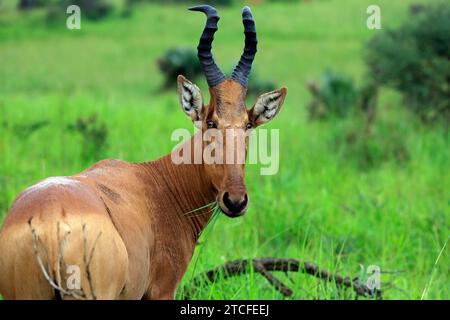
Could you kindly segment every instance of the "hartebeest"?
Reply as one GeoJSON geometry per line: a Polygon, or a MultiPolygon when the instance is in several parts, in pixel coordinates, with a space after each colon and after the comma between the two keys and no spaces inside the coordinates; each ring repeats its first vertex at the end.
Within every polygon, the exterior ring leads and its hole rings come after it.
{"type": "MultiPolygon", "coordinates": [[[[186,213],[216,201],[223,213],[231,217],[240,216],[247,210],[249,200],[245,183],[243,164],[189,163],[175,164],[169,154],[155,161],[140,163],[131,163],[115,160],[100,161],[81,173],[68,177],[55,177],[46,179],[22,192],[13,203],[0,232],[0,293],[7,299],[44,299],[67,298],[108,299],[172,299],[192,257],[198,236],[212,215],[205,207],[200,213],[190,217],[186,213]],[[74,266],[81,270],[80,288],[69,287],[70,274],[67,269],[74,266]]],[[[261,95],[249,111],[245,105],[248,77],[256,51],[257,41],[254,19],[248,7],[244,7],[242,16],[245,33],[245,46],[243,54],[230,79],[226,78],[213,60],[211,46],[219,17],[212,6],[197,6],[189,9],[206,13],[207,21],[198,46],[198,56],[209,86],[210,103],[205,107],[199,88],[182,76],[178,76],[178,90],[183,111],[204,130],[211,128],[221,131],[232,129],[250,130],[272,119],[280,110],[287,92],[285,88],[261,95]]],[[[228,139],[223,141],[219,148],[234,142],[228,139]]],[[[203,141],[202,148],[218,141],[203,141]]],[[[242,146],[246,149],[248,138],[242,146]]],[[[192,144],[193,138],[186,144],[192,144]]]]}

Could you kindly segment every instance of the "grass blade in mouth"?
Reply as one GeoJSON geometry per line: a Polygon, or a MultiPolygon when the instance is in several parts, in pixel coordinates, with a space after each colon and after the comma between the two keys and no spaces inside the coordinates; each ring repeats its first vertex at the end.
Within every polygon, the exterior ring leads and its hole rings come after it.
{"type": "Polygon", "coordinates": [[[212,206],[214,207],[215,203],[216,205],[217,203],[218,202],[214,201],[212,202],[200,207],[185,213],[183,214],[186,216],[191,216],[190,214],[212,206]]]}

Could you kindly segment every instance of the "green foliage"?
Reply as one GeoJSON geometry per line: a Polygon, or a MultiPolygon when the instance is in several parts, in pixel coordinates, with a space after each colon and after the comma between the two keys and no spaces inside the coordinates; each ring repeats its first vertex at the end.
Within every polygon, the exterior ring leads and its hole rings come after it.
{"type": "Polygon", "coordinates": [[[67,1],[66,5],[78,5],[80,8],[83,15],[92,20],[98,20],[104,18],[112,12],[113,8],[112,4],[104,0],[61,0],[63,1],[67,1]]]}
{"type": "Polygon", "coordinates": [[[188,47],[177,47],[167,50],[165,53],[157,62],[160,70],[163,74],[165,79],[165,87],[167,88],[172,87],[176,85],[176,77],[181,74],[192,81],[194,81],[197,76],[201,74],[202,70],[200,63],[198,59],[196,49],[188,47]]]}
{"type": "Polygon", "coordinates": [[[131,15],[134,6],[138,4],[144,4],[146,3],[162,5],[179,4],[187,6],[190,6],[202,4],[206,4],[214,6],[231,6],[235,0],[214,0],[204,1],[200,3],[193,0],[124,0],[125,4],[125,8],[124,15],[127,16],[131,15]]]}
{"type": "Polygon", "coordinates": [[[389,29],[373,37],[367,46],[367,55],[366,59],[374,79],[381,84],[398,89],[403,95],[405,105],[409,108],[423,120],[435,120],[439,119],[450,122],[450,22],[450,5],[443,3],[439,5],[428,5],[409,17],[407,21],[397,29],[389,29]]]}
{"type": "Polygon", "coordinates": [[[336,73],[332,71],[326,71],[322,77],[319,86],[310,81],[308,88],[313,98],[309,105],[309,119],[326,118],[337,123],[332,131],[332,138],[330,142],[330,147],[350,161],[358,168],[364,170],[372,169],[387,162],[398,164],[409,160],[409,153],[398,125],[386,124],[383,119],[377,119],[378,88],[373,82],[365,82],[363,86],[357,87],[351,78],[336,73]]]}
{"type": "Polygon", "coordinates": [[[82,117],[78,118],[74,124],[68,125],[68,129],[72,131],[76,132],[81,135],[82,141],[82,153],[81,155],[83,160],[88,163],[95,161],[101,160],[104,156],[104,152],[107,146],[108,131],[105,123],[99,123],[97,113],[89,117],[82,117]]]}
{"type": "Polygon", "coordinates": [[[28,10],[37,8],[42,7],[46,4],[46,1],[44,0],[20,0],[18,3],[18,8],[21,10],[28,10]]]}
{"type": "Polygon", "coordinates": [[[268,2],[274,2],[289,3],[304,2],[308,2],[308,0],[268,0],[268,2]]]}
{"type": "Polygon", "coordinates": [[[351,108],[355,106],[356,100],[356,88],[352,80],[344,76],[338,74],[331,71],[327,71],[322,78],[319,89],[319,94],[322,101],[326,107],[328,112],[335,115],[342,116],[347,114],[351,108]]]}
{"type": "Polygon", "coordinates": [[[13,127],[12,130],[18,137],[23,138],[23,139],[28,137],[28,136],[41,129],[48,125],[50,123],[46,120],[39,120],[28,124],[18,124],[13,127]]]}
{"type": "Polygon", "coordinates": [[[313,82],[309,82],[309,89],[313,99],[310,104],[310,116],[313,118],[327,116],[333,116],[342,117],[346,116],[357,107],[358,91],[354,83],[350,78],[335,72],[331,70],[327,70],[322,76],[318,86],[313,82]]]}
{"type": "MultiPolygon", "coordinates": [[[[191,5],[196,3],[195,1],[189,0],[134,0],[137,2],[142,2],[146,1],[152,3],[157,3],[164,4],[171,3],[186,4],[191,5]]],[[[223,6],[230,6],[233,2],[233,0],[210,0],[206,1],[204,1],[200,4],[216,5],[223,6]]]]}
{"type": "Polygon", "coordinates": [[[52,25],[59,25],[64,24],[67,17],[66,8],[71,5],[76,5],[80,7],[81,19],[87,18],[86,19],[95,21],[103,19],[110,15],[115,7],[107,0],[55,0],[46,2],[46,7],[47,11],[46,20],[47,24],[52,25]]]}
{"type": "Polygon", "coordinates": [[[46,11],[46,17],[45,21],[47,25],[51,26],[64,25],[66,17],[65,13],[66,11],[64,10],[62,6],[55,4],[51,5],[48,5],[46,11]]]}
{"type": "Polygon", "coordinates": [[[378,120],[377,122],[368,118],[363,114],[359,114],[336,126],[336,130],[333,133],[333,137],[330,142],[330,148],[334,150],[338,153],[342,153],[343,157],[352,163],[358,168],[363,171],[373,169],[387,163],[394,165],[403,165],[411,158],[404,138],[404,128],[398,126],[398,125],[378,120]]]}

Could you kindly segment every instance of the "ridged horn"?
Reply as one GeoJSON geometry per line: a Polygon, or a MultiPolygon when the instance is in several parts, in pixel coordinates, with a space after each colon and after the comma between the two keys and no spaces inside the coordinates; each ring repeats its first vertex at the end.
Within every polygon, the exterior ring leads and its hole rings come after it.
{"type": "Polygon", "coordinates": [[[216,64],[212,55],[211,50],[215,32],[218,30],[217,24],[220,18],[217,13],[217,11],[214,7],[207,5],[203,5],[199,6],[195,6],[188,9],[194,11],[199,11],[205,13],[207,17],[207,20],[197,48],[198,52],[198,57],[201,64],[203,68],[204,73],[209,86],[212,87],[217,85],[226,80],[226,78],[224,74],[216,64]]]}
{"type": "Polygon", "coordinates": [[[255,57],[257,50],[257,37],[255,25],[252,14],[249,7],[245,6],[242,12],[242,16],[244,28],[245,38],[245,44],[244,51],[241,57],[239,62],[235,68],[232,74],[231,78],[239,83],[246,88],[248,84],[248,77],[250,73],[253,61],[255,57]]]}

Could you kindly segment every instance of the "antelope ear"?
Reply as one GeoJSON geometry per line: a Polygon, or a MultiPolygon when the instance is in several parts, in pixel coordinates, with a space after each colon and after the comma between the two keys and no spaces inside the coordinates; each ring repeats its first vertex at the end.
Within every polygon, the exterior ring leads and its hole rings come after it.
{"type": "Polygon", "coordinates": [[[199,88],[194,84],[181,75],[179,75],[177,79],[178,85],[178,89],[181,105],[185,113],[190,116],[193,121],[198,121],[203,119],[205,112],[201,92],[199,88]]]}
{"type": "Polygon", "coordinates": [[[260,95],[253,107],[249,112],[249,117],[252,122],[257,126],[261,125],[270,121],[277,115],[281,108],[285,99],[287,93],[287,89],[288,88],[284,87],[280,89],[260,95]]]}

